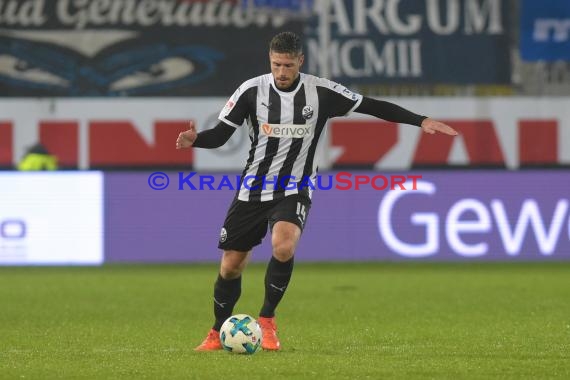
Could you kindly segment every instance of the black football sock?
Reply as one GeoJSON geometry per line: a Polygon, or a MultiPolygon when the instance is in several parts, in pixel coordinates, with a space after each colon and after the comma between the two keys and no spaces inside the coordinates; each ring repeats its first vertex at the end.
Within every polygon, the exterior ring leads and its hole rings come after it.
{"type": "Polygon", "coordinates": [[[227,280],[223,279],[219,274],[214,287],[214,307],[215,323],[213,327],[214,330],[219,331],[224,321],[232,315],[233,309],[241,294],[241,276],[235,279],[227,280]]]}
{"type": "Polygon", "coordinates": [[[276,308],[284,295],[292,274],[294,261],[294,257],[285,262],[280,262],[272,256],[267,268],[265,279],[265,294],[264,303],[260,313],[260,317],[274,317],[276,308]]]}

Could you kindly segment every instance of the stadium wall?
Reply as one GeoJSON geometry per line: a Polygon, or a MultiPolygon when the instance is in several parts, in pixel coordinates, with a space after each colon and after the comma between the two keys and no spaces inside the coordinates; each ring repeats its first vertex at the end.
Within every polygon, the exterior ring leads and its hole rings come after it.
{"type": "MultiPolygon", "coordinates": [[[[483,167],[514,169],[541,166],[553,167],[570,166],[570,111],[567,97],[513,98],[467,98],[385,98],[416,112],[447,122],[462,133],[458,138],[450,139],[445,136],[420,134],[416,127],[391,123],[354,113],[345,118],[335,118],[330,121],[318,157],[321,169],[329,170],[349,167],[376,170],[407,170],[416,168],[453,166],[466,168],[483,167]]],[[[150,98],[146,99],[52,99],[30,100],[0,99],[0,167],[13,168],[29,146],[40,140],[58,159],[63,169],[99,170],[166,168],[174,169],[191,167],[201,171],[240,171],[244,166],[249,147],[247,128],[241,128],[224,147],[214,150],[203,149],[180,151],[173,149],[175,137],[188,126],[188,120],[194,120],[199,130],[213,127],[227,98],[150,98]]]]}

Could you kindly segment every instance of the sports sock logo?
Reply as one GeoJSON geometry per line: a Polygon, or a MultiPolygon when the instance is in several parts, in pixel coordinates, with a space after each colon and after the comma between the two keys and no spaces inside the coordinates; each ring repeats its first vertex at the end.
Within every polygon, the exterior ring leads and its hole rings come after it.
{"type": "Polygon", "coordinates": [[[227,303],[228,302],[220,302],[214,298],[214,302],[221,308],[224,308],[227,303]]]}
{"type": "Polygon", "coordinates": [[[271,287],[277,290],[282,293],[284,292],[287,286],[279,287],[275,285],[272,283],[270,283],[270,287],[271,287]]]}

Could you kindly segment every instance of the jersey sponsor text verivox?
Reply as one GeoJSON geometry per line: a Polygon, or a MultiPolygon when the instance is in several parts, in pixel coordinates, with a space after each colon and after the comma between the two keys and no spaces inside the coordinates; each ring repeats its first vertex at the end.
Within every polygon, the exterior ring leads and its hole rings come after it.
{"type": "Polygon", "coordinates": [[[296,138],[308,137],[312,136],[312,131],[311,126],[307,125],[283,124],[273,124],[263,123],[261,129],[263,134],[269,137],[296,138]]]}

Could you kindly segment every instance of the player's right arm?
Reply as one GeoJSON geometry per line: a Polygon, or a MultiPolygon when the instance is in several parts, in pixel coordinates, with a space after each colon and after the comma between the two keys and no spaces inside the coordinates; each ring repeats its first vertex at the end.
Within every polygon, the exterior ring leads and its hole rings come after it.
{"type": "Polygon", "coordinates": [[[248,116],[251,102],[255,101],[254,92],[250,91],[257,85],[258,78],[253,78],[243,83],[231,96],[218,116],[219,122],[214,128],[197,133],[194,123],[190,122],[189,129],[179,134],[176,144],[176,148],[180,149],[192,147],[210,149],[219,147],[225,144],[230,138],[238,127],[240,127],[248,116]]]}

